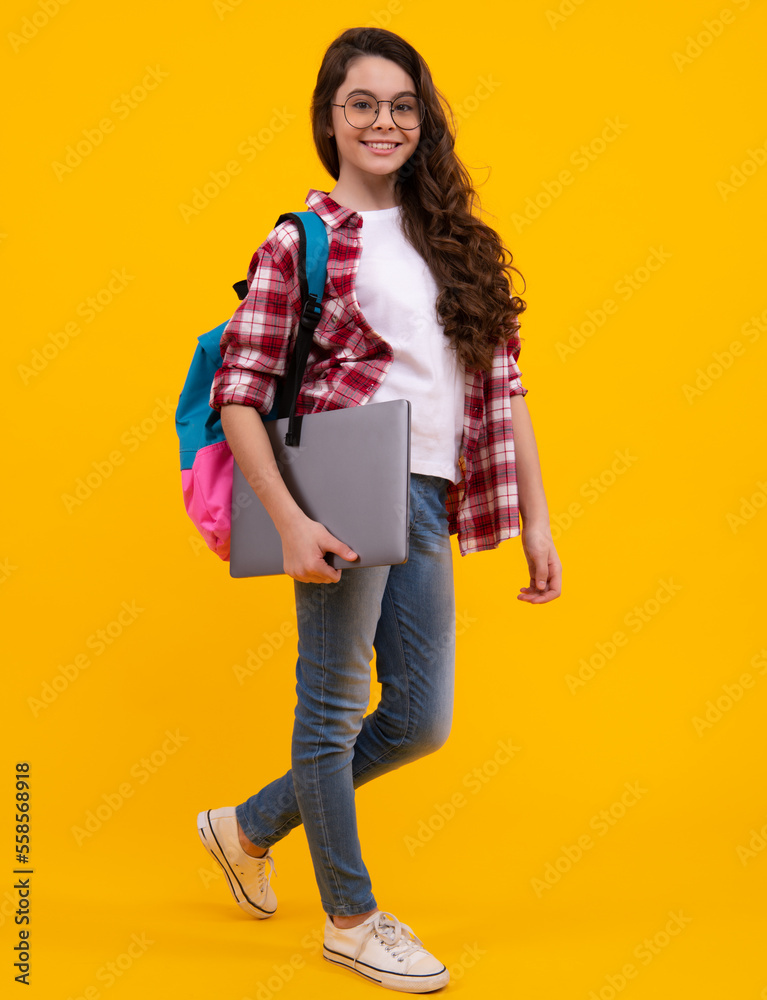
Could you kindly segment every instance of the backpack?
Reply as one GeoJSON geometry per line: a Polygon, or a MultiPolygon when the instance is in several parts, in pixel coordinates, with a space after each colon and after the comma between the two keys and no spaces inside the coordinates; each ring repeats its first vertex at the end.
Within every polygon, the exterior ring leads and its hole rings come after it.
{"type": "MultiPolygon", "coordinates": [[[[220,340],[230,321],[226,321],[199,337],[189,370],[179,398],[175,419],[180,446],[180,463],[184,501],[187,512],[208,546],[223,560],[229,561],[233,471],[234,460],[221,425],[220,412],[211,408],[209,404],[212,382],[222,363],[220,340]]],[[[298,226],[299,242],[298,274],[301,298],[298,336],[284,385],[293,386],[293,393],[282,392],[283,385],[278,386],[277,400],[265,421],[288,415],[292,405],[293,415],[301,378],[313,335],[320,318],[329,249],[327,231],[321,219],[312,211],[282,214],[275,225],[290,220],[298,226]]],[[[247,296],[248,281],[241,280],[232,285],[241,301],[247,296]]]]}

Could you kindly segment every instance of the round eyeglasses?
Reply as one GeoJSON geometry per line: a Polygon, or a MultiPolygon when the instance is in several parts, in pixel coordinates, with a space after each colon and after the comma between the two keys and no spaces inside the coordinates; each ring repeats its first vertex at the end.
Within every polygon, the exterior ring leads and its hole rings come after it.
{"type": "Polygon", "coordinates": [[[343,107],[346,121],[354,128],[361,129],[371,126],[377,120],[381,103],[390,103],[392,121],[397,127],[404,130],[411,130],[417,128],[425,118],[425,108],[421,100],[415,96],[409,95],[398,98],[393,101],[380,101],[366,95],[352,95],[347,100],[344,105],[332,104],[333,107],[343,107]]]}

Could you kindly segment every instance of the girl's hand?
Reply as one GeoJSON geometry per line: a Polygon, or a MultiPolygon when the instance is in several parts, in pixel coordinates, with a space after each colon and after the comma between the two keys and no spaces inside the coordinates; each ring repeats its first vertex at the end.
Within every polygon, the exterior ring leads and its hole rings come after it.
{"type": "Polygon", "coordinates": [[[521,534],[522,543],[530,574],[529,586],[520,589],[518,599],[533,604],[543,604],[555,599],[561,595],[562,567],[554,545],[548,525],[539,527],[531,526],[526,527],[523,522],[521,534]]]}
{"type": "Polygon", "coordinates": [[[283,567],[286,574],[301,582],[312,583],[324,583],[339,582],[342,570],[331,567],[324,559],[325,552],[331,552],[350,562],[358,558],[357,554],[347,545],[336,538],[320,523],[303,516],[303,520],[297,521],[281,534],[284,562],[283,567]]]}

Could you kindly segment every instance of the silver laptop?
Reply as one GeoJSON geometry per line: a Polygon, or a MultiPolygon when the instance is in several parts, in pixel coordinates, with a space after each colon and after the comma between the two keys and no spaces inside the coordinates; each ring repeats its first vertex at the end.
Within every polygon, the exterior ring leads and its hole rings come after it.
{"type": "MultiPolygon", "coordinates": [[[[406,400],[394,400],[301,416],[300,445],[291,448],[284,443],[289,418],[265,422],[281,474],[293,498],[309,517],[323,524],[333,535],[350,546],[360,558],[350,563],[330,552],[325,558],[334,569],[397,564],[407,561],[408,543],[411,403],[406,400]]],[[[234,466],[230,568],[232,578],[283,574],[282,541],[271,519],[235,462],[234,466]]]]}

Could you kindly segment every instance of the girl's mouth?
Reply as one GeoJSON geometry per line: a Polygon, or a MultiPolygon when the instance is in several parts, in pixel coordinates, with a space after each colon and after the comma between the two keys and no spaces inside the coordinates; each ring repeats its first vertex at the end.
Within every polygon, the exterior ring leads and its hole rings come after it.
{"type": "Polygon", "coordinates": [[[388,142],[362,141],[362,144],[375,153],[380,154],[387,154],[392,152],[399,147],[400,143],[388,142]]]}

